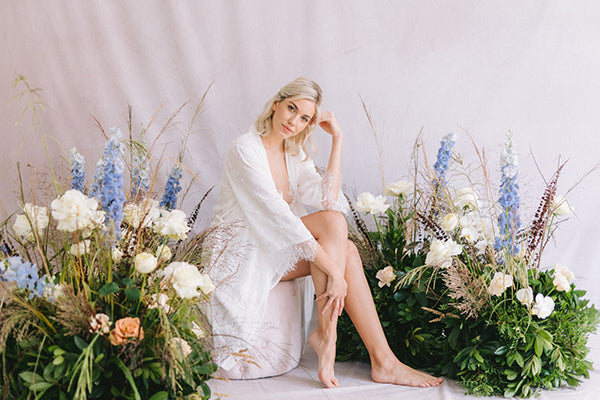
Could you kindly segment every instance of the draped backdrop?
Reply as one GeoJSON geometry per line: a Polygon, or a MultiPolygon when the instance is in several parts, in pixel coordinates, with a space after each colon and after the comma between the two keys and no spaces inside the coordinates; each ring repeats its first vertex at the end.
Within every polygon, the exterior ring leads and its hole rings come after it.
{"type": "MultiPolygon", "coordinates": [[[[455,150],[466,164],[478,162],[471,140],[484,149],[493,182],[499,184],[499,154],[507,132],[512,131],[520,158],[523,219],[533,215],[546,181],[561,161],[568,161],[559,180],[559,194],[565,194],[577,213],[560,228],[541,265],[566,264],[576,273],[578,283],[598,305],[600,269],[600,216],[597,199],[600,194],[600,171],[585,174],[600,162],[600,111],[600,3],[596,1],[505,1],[501,2],[459,1],[201,1],[115,0],[93,1],[2,1],[0,5],[0,120],[1,124],[0,197],[4,216],[18,210],[16,164],[19,160],[24,181],[38,186],[39,179],[52,176],[46,158],[50,158],[58,174],[66,174],[65,158],[74,145],[86,157],[88,178],[92,177],[96,161],[101,155],[104,138],[95,120],[107,131],[114,126],[128,133],[128,104],[134,137],[152,120],[146,135],[148,144],[158,137],[152,162],[160,167],[157,182],[163,182],[189,131],[184,159],[187,182],[194,181],[182,205],[189,212],[206,190],[219,182],[225,152],[232,139],[245,132],[268,99],[285,83],[300,75],[314,78],[324,89],[324,108],[334,111],[345,134],[342,170],[345,185],[356,193],[367,191],[378,193],[382,188],[377,139],[380,144],[385,183],[409,176],[414,141],[421,131],[426,153],[432,160],[442,136],[451,131],[459,134],[455,150]],[[43,110],[29,94],[19,95],[26,86],[12,83],[21,73],[33,89],[40,89],[43,110]],[[206,91],[203,110],[193,127],[189,124],[206,91]],[[362,101],[368,110],[377,136],[373,135],[362,101]]],[[[206,226],[217,198],[216,189],[208,198],[200,213],[199,227],[206,226]]],[[[317,164],[326,165],[329,142],[328,136],[319,130],[317,164]]]]}

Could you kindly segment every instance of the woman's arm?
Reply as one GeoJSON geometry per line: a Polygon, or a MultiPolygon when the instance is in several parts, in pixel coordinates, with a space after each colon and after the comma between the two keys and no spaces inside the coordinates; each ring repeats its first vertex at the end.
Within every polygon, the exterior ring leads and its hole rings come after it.
{"type": "Polygon", "coordinates": [[[324,179],[326,179],[326,201],[332,206],[337,200],[340,186],[341,174],[341,158],[342,152],[343,134],[332,111],[325,111],[322,114],[319,124],[324,131],[332,136],[331,150],[326,174],[324,179]]]}

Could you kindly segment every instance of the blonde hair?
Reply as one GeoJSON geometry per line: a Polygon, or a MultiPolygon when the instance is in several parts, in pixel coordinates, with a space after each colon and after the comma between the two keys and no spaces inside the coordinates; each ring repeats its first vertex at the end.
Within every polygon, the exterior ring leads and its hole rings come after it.
{"type": "Polygon", "coordinates": [[[313,157],[317,150],[313,140],[312,133],[317,124],[321,109],[322,92],[320,86],[315,82],[307,78],[299,77],[281,88],[277,94],[266,103],[262,112],[258,117],[254,124],[255,128],[261,137],[267,137],[270,133],[273,114],[273,105],[286,99],[305,99],[313,101],[316,107],[315,113],[311,120],[305,129],[298,134],[285,140],[286,151],[295,156],[303,152],[306,158],[313,157]]]}

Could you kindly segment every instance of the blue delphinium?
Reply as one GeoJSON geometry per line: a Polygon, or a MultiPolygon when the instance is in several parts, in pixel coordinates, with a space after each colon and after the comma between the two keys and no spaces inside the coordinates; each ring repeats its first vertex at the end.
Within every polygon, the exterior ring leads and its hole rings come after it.
{"type": "Polygon", "coordinates": [[[97,162],[93,182],[89,192],[89,197],[94,197],[100,200],[101,194],[101,190],[105,165],[104,157],[97,162]]]}
{"type": "Polygon", "coordinates": [[[510,131],[507,135],[507,141],[501,155],[500,163],[502,175],[498,202],[501,208],[498,218],[499,231],[500,235],[496,239],[495,246],[496,250],[505,252],[505,254],[514,255],[518,253],[519,249],[516,245],[516,234],[521,225],[519,214],[520,205],[518,178],[518,158],[514,149],[513,136],[510,131]]]}
{"type": "Polygon", "coordinates": [[[71,175],[71,189],[79,190],[80,192],[84,193],[85,172],[84,168],[85,160],[81,154],[77,152],[76,148],[72,148],[70,153],[71,175]]]}
{"type": "Polygon", "coordinates": [[[29,299],[33,298],[34,296],[41,297],[43,296],[45,287],[49,285],[47,276],[39,277],[38,269],[36,265],[24,260],[17,256],[14,256],[0,262],[0,280],[11,282],[14,282],[18,289],[25,289],[29,291],[29,299]]]}
{"type": "Polygon", "coordinates": [[[437,178],[436,184],[440,184],[445,183],[445,175],[449,167],[449,163],[451,159],[452,149],[455,143],[457,138],[456,134],[452,133],[448,133],[448,134],[444,136],[440,144],[440,148],[439,148],[436,161],[434,165],[435,174],[437,178]]]}
{"type": "Polygon", "coordinates": [[[182,176],[182,172],[181,168],[179,164],[175,164],[171,170],[170,174],[165,187],[165,192],[161,201],[159,205],[167,210],[173,210],[176,206],[177,198],[177,194],[181,191],[180,180],[182,176]]]}
{"type": "Polygon", "coordinates": [[[135,197],[139,195],[142,196],[148,192],[150,186],[149,179],[148,163],[147,158],[142,155],[136,155],[133,160],[132,177],[132,196],[135,197]]]}

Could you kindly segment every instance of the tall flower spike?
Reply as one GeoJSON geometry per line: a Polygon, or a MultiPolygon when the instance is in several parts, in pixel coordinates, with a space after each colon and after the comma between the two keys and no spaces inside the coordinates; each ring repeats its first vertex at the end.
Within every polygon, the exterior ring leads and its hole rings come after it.
{"type": "Polygon", "coordinates": [[[437,178],[436,187],[440,184],[445,184],[445,175],[449,167],[449,163],[451,158],[452,150],[457,138],[456,134],[452,133],[448,133],[448,134],[444,136],[440,144],[440,148],[439,148],[436,161],[434,165],[435,174],[437,178]]]}
{"type": "Polygon", "coordinates": [[[501,155],[500,164],[502,175],[498,202],[501,208],[498,218],[499,231],[500,236],[496,238],[495,249],[511,256],[516,254],[519,250],[516,244],[516,234],[521,225],[519,214],[520,200],[518,192],[519,188],[517,181],[519,169],[518,166],[518,158],[514,148],[513,135],[510,131],[507,135],[507,141],[501,155]]]}
{"type": "Polygon", "coordinates": [[[181,166],[179,164],[175,164],[171,171],[165,187],[165,192],[159,206],[163,207],[167,210],[173,210],[176,206],[177,198],[177,194],[181,191],[180,180],[182,176],[181,166]]]}
{"type": "Polygon", "coordinates": [[[70,152],[71,176],[71,189],[74,189],[84,193],[85,172],[84,168],[85,160],[81,154],[77,152],[76,148],[72,148],[70,152]]]}
{"type": "Polygon", "coordinates": [[[139,195],[141,196],[145,195],[148,191],[150,186],[149,179],[148,163],[146,159],[143,155],[136,155],[133,160],[132,179],[132,195],[134,198],[139,195]]]}
{"type": "Polygon", "coordinates": [[[120,238],[120,227],[123,217],[123,208],[125,200],[123,172],[124,168],[122,157],[123,147],[120,141],[121,133],[119,129],[113,128],[111,131],[111,136],[105,146],[102,162],[100,197],[100,201],[103,209],[106,213],[108,221],[112,221],[114,231],[117,237],[120,238]]]}

